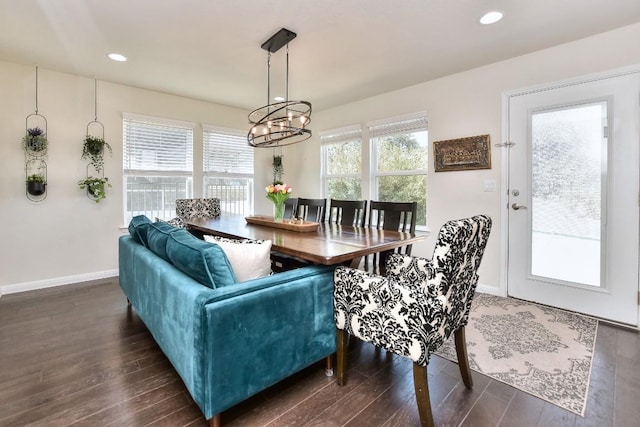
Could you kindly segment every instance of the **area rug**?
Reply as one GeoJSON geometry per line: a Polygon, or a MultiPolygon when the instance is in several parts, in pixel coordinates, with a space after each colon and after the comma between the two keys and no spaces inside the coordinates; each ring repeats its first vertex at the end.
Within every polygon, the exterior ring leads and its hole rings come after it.
{"type": "MultiPolygon", "coordinates": [[[[472,306],[469,323],[465,329],[470,367],[474,370],[579,415],[584,417],[598,320],[578,314],[514,299],[476,293],[472,306]]],[[[457,362],[453,335],[436,353],[444,358],[457,362]]]]}

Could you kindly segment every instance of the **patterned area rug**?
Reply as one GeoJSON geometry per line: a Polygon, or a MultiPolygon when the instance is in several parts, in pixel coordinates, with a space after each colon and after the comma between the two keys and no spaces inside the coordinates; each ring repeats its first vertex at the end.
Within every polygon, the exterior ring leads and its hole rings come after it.
{"type": "MultiPolygon", "coordinates": [[[[583,416],[588,392],[592,359],[598,321],[592,318],[511,298],[506,298],[485,294],[476,294],[472,306],[469,323],[465,329],[470,366],[474,370],[577,414],[583,416]]],[[[454,342],[452,336],[436,354],[453,361],[457,362],[454,342]]]]}

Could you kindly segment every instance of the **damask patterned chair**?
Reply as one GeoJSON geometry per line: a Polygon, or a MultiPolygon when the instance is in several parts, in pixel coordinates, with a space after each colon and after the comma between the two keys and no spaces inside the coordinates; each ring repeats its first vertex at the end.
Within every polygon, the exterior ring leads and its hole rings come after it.
{"type": "Polygon", "coordinates": [[[400,254],[391,254],[387,261],[387,277],[339,266],[334,273],[334,314],[338,332],[337,353],[337,378],[339,386],[346,383],[347,338],[348,334],[399,355],[413,360],[414,387],[422,426],[433,426],[427,379],[427,366],[430,356],[454,333],[460,371],[466,388],[472,388],[472,380],[468,362],[464,329],[467,322],[478,279],[477,273],[491,228],[492,220],[483,214],[471,218],[449,221],[440,229],[432,260],[400,254]]]}
{"type": "Polygon", "coordinates": [[[221,213],[220,206],[220,199],[216,198],[194,198],[190,199],[176,199],[176,217],[168,221],[173,226],[181,228],[185,227],[187,220],[197,218],[207,219],[219,217],[221,213]]]}

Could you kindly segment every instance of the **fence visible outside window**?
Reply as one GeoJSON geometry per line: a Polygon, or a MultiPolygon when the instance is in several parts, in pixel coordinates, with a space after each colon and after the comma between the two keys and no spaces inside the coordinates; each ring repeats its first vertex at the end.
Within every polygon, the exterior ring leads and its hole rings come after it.
{"type": "Polygon", "coordinates": [[[222,213],[247,215],[253,213],[254,173],[254,148],[249,146],[246,139],[246,132],[242,131],[207,126],[203,126],[203,189],[204,197],[215,197],[220,199],[222,213]]]}
{"type": "Polygon", "coordinates": [[[426,210],[428,147],[427,117],[420,115],[391,121],[371,123],[368,125],[371,144],[372,181],[371,186],[373,199],[381,201],[403,202],[412,201],[417,201],[417,216],[416,225],[426,227],[426,210]]]}
{"type": "Polygon", "coordinates": [[[343,200],[358,200],[362,198],[362,139],[360,127],[349,127],[326,132],[320,135],[322,147],[322,177],[325,197],[343,200]]]}
{"type": "Polygon", "coordinates": [[[151,218],[170,219],[175,217],[175,199],[192,197],[193,155],[193,123],[134,115],[124,113],[123,118],[123,142],[124,220],[127,225],[133,216],[143,214],[151,218]]]}

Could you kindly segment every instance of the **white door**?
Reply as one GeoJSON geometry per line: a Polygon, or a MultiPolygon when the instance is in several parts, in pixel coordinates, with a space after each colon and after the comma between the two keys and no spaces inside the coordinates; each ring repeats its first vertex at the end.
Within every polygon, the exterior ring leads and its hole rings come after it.
{"type": "Polygon", "coordinates": [[[639,202],[640,116],[640,69],[635,69],[622,74],[596,78],[507,96],[509,142],[504,149],[509,150],[508,219],[508,262],[507,285],[510,296],[562,308],[632,325],[638,325],[639,202]]]}

